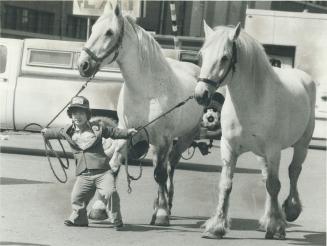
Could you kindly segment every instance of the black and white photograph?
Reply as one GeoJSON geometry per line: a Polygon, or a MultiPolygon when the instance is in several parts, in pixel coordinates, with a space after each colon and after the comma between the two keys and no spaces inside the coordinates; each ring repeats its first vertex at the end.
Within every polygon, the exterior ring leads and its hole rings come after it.
{"type": "Polygon", "coordinates": [[[0,245],[13,246],[177,246],[209,246],[213,245],[236,246],[276,246],[291,245],[326,246],[327,84],[327,1],[176,1],[152,0],[0,0],[0,245]]]}

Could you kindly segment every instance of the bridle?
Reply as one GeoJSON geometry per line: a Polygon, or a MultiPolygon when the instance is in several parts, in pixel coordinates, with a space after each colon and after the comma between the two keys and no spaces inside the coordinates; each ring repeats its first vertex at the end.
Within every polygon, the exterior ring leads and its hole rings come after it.
{"type": "Polygon", "coordinates": [[[113,58],[108,64],[110,64],[115,61],[119,54],[119,48],[122,47],[122,43],[124,34],[124,22],[123,22],[120,34],[117,41],[115,45],[113,46],[101,57],[96,56],[89,48],[85,47],[82,48],[82,50],[86,52],[96,63],[98,65],[100,65],[107,57],[113,53],[114,53],[114,57],[113,58]]]}
{"type": "Polygon", "coordinates": [[[228,75],[231,70],[232,70],[232,73],[234,73],[236,68],[235,67],[235,66],[237,62],[237,50],[235,41],[233,41],[232,48],[232,57],[228,68],[226,72],[223,76],[223,77],[216,81],[206,78],[198,78],[198,82],[203,82],[213,86],[217,89],[223,82],[228,75]]]}

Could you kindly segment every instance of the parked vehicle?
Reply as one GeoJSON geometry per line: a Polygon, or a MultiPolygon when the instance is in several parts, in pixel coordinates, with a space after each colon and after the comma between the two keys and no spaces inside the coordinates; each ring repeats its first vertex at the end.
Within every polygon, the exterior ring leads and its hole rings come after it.
{"type": "MultiPolygon", "coordinates": [[[[83,45],[83,42],[78,42],[36,39],[27,39],[23,40],[0,38],[0,123],[1,129],[20,130],[24,129],[28,124],[34,123],[44,126],[62,109],[77,92],[86,81],[80,76],[76,65],[79,53],[83,45]]],[[[117,120],[117,116],[116,112],[119,93],[123,82],[123,78],[116,63],[113,63],[102,68],[81,94],[90,100],[93,116],[105,116],[117,120]]],[[[193,51],[180,51],[165,49],[164,53],[171,58],[195,60],[197,53],[193,51]]],[[[63,112],[53,123],[51,126],[63,126],[69,122],[69,118],[63,112]]],[[[39,127],[32,126],[27,130],[39,130],[39,127]]]]}

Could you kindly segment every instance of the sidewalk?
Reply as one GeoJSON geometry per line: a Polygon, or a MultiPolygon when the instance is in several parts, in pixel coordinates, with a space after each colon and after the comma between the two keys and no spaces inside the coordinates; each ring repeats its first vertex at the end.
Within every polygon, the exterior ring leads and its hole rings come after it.
{"type": "MultiPolygon", "coordinates": [[[[21,154],[32,155],[45,156],[44,143],[41,134],[37,133],[25,132],[20,131],[16,132],[12,131],[5,131],[0,134],[0,153],[8,153],[21,154]]],[[[310,144],[310,149],[322,150],[326,150],[326,146],[327,144],[326,139],[320,138],[313,138],[310,144]]],[[[63,154],[57,140],[53,140],[55,141],[51,141],[52,147],[53,145],[54,150],[59,151],[59,155],[63,156],[63,154]]],[[[65,149],[70,157],[72,157],[72,153],[70,151],[70,147],[66,141],[62,141],[65,149]]],[[[216,142],[219,143],[219,141],[216,142]]]]}

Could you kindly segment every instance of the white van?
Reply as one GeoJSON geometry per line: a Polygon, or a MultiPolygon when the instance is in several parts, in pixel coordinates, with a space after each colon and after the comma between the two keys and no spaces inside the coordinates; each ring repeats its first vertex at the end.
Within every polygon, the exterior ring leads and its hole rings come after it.
{"type": "MultiPolygon", "coordinates": [[[[44,126],[62,109],[85,83],[85,79],[80,76],[77,67],[77,60],[83,44],[82,42],[35,39],[27,39],[23,40],[0,38],[0,129],[22,130],[28,124],[34,123],[44,126]]],[[[116,63],[103,67],[80,95],[82,95],[89,99],[93,116],[105,116],[117,119],[116,110],[120,89],[124,80],[116,63]]],[[[51,127],[62,126],[69,123],[69,119],[64,111],[53,123],[51,127]]],[[[168,56],[179,59],[184,51],[178,52],[173,50],[169,50],[165,52],[168,56]]],[[[39,130],[39,127],[33,126],[27,130],[39,130]]],[[[191,50],[189,56],[197,56],[191,50]]]]}

